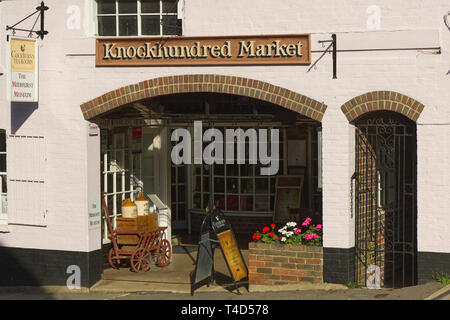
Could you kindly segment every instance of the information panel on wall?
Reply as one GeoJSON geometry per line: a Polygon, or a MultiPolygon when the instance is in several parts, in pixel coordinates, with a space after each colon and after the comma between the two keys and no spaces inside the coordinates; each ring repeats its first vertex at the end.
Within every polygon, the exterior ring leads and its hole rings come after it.
{"type": "Polygon", "coordinates": [[[15,37],[9,37],[10,76],[10,82],[11,102],[38,102],[38,46],[35,39],[15,37]]]}
{"type": "Polygon", "coordinates": [[[310,34],[297,34],[293,35],[232,36],[198,37],[191,37],[113,38],[96,38],[96,66],[164,66],[187,65],[265,65],[298,64],[303,65],[311,63],[310,34]]]}

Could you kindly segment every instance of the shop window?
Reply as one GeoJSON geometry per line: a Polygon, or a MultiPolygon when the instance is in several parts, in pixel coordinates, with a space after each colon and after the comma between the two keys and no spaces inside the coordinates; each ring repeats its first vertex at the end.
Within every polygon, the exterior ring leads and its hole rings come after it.
{"type": "Polygon", "coordinates": [[[97,23],[99,36],[145,36],[182,35],[181,29],[182,27],[180,16],[179,7],[179,2],[184,0],[97,0],[97,23]]]}
{"type": "MultiPolygon", "coordinates": [[[[121,206],[124,199],[129,198],[134,201],[139,192],[143,191],[147,195],[155,192],[155,153],[157,148],[156,143],[156,132],[151,129],[144,129],[142,134],[137,136],[133,135],[131,127],[127,128],[117,128],[112,131],[106,130],[101,130],[102,138],[102,188],[112,220],[113,227],[115,230],[117,218],[121,216],[121,206]]],[[[103,226],[103,243],[109,242],[106,221],[104,219],[103,226]]]]}
{"type": "Polygon", "coordinates": [[[5,130],[0,129],[0,206],[1,210],[0,221],[0,232],[7,232],[8,230],[7,201],[7,170],[6,155],[7,157],[6,150],[6,134],[5,130]]]}
{"type": "MultiPolygon", "coordinates": [[[[237,145],[235,148],[233,164],[214,164],[212,173],[213,177],[213,201],[218,208],[225,211],[238,212],[272,213],[274,208],[275,188],[275,183],[276,175],[260,175],[261,164],[252,164],[248,163],[249,148],[250,146],[247,138],[245,142],[246,164],[237,164],[237,145]]],[[[193,199],[192,204],[194,209],[198,209],[205,208],[208,204],[210,191],[209,188],[209,173],[206,167],[202,165],[194,165],[193,172],[193,190],[192,195],[193,199]]],[[[283,151],[284,147],[282,129],[280,129],[279,156],[279,169],[278,174],[282,174],[284,165],[283,151]]],[[[218,128],[223,133],[225,128],[218,128]]]]}

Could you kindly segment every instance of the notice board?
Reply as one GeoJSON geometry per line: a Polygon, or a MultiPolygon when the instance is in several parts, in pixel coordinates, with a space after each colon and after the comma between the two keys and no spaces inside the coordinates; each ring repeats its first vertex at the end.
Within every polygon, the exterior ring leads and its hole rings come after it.
{"type": "Polygon", "coordinates": [[[304,180],[304,175],[290,175],[288,176],[277,176],[276,183],[276,190],[274,212],[274,221],[281,221],[289,219],[289,208],[300,208],[301,202],[301,196],[304,180]]]}
{"type": "Polygon", "coordinates": [[[234,237],[231,230],[227,230],[216,235],[220,243],[225,258],[228,265],[234,281],[239,281],[247,277],[247,271],[240,252],[234,237]]]}

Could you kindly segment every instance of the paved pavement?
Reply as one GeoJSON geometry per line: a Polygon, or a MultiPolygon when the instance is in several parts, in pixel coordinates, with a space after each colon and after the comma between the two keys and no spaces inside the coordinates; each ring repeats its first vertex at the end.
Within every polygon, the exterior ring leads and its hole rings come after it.
{"type": "Polygon", "coordinates": [[[8,290],[0,289],[0,300],[170,300],[174,301],[203,300],[224,300],[228,301],[249,300],[446,300],[450,300],[450,287],[448,284],[444,289],[438,282],[430,282],[423,285],[399,289],[387,289],[371,290],[362,288],[358,289],[337,290],[311,289],[307,290],[285,291],[249,292],[242,290],[240,295],[226,290],[207,291],[201,290],[197,292],[192,296],[187,293],[180,293],[149,291],[109,292],[90,291],[90,292],[47,287],[41,288],[11,288],[8,290]]]}
{"type": "MultiPolygon", "coordinates": [[[[209,287],[204,286],[196,290],[194,296],[190,296],[190,275],[195,267],[196,251],[187,249],[183,252],[174,254],[172,263],[166,268],[152,266],[151,270],[145,273],[137,274],[125,268],[119,270],[107,269],[103,275],[103,279],[90,289],[70,290],[65,287],[17,288],[0,288],[0,300],[133,300],[269,300],[410,300],[450,300],[450,285],[443,288],[441,284],[435,281],[412,287],[397,289],[384,289],[372,290],[364,288],[350,289],[343,285],[329,284],[307,284],[292,286],[264,287],[252,287],[250,293],[246,289],[246,283],[240,287],[241,296],[237,294],[222,256],[220,250],[216,250],[215,257],[215,282],[209,287]]],[[[246,260],[249,252],[242,249],[243,256],[246,260]]]]}

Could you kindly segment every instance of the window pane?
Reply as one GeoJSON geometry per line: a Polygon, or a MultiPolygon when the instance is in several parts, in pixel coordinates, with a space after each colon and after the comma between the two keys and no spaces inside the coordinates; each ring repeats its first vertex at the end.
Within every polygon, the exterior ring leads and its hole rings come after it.
{"type": "Polygon", "coordinates": [[[255,179],[256,193],[260,194],[263,193],[269,193],[268,180],[267,178],[257,178],[255,179]]]}
{"type": "Polygon", "coordinates": [[[115,0],[99,0],[98,3],[98,14],[114,14],[116,13],[115,4],[115,0]]]}
{"type": "Polygon", "coordinates": [[[186,216],[185,204],[184,206],[184,204],[180,204],[178,205],[177,216],[177,220],[185,220],[186,216]]]}
{"type": "Polygon", "coordinates": [[[182,185],[178,186],[177,202],[185,202],[186,189],[184,185],[182,185]]]}
{"type": "Polygon", "coordinates": [[[144,13],[159,13],[160,11],[160,1],[158,0],[141,0],[141,12],[144,13]]]}
{"type": "Polygon", "coordinates": [[[256,196],[255,199],[255,210],[260,211],[268,211],[269,209],[269,200],[267,196],[256,196]]]}
{"type": "Polygon", "coordinates": [[[243,211],[253,211],[253,196],[240,196],[240,210],[243,211]]]}
{"type": "Polygon", "coordinates": [[[6,152],[6,134],[4,130],[0,130],[0,152],[6,152]]]}
{"type": "Polygon", "coordinates": [[[253,179],[243,178],[242,177],[240,188],[241,188],[240,193],[243,194],[253,194],[253,179]]]}
{"type": "Polygon", "coordinates": [[[229,176],[238,176],[238,165],[236,164],[228,164],[230,165],[226,165],[226,175],[229,176]]]}
{"type": "Polygon", "coordinates": [[[193,190],[195,192],[201,192],[201,176],[194,176],[194,178],[193,183],[194,181],[193,190]]]}
{"type": "Polygon", "coordinates": [[[137,1],[135,0],[119,0],[118,3],[119,13],[137,13],[137,1]]]}
{"type": "Polygon", "coordinates": [[[185,166],[179,166],[177,171],[178,177],[178,183],[184,183],[185,181],[185,166]]]}
{"type": "Polygon", "coordinates": [[[137,35],[137,16],[120,16],[119,19],[119,35],[122,36],[133,36],[137,35]]]}
{"type": "Polygon", "coordinates": [[[6,154],[0,154],[0,172],[6,172],[6,154]]]}
{"type": "Polygon", "coordinates": [[[227,193],[238,193],[238,179],[236,178],[227,178],[227,193]]]}
{"type": "Polygon", "coordinates": [[[214,181],[214,189],[215,193],[224,193],[224,178],[215,178],[214,181]]]}
{"type": "Polygon", "coordinates": [[[163,34],[166,35],[176,35],[179,33],[178,30],[177,16],[173,15],[169,15],[171,16],[163,16],[162,18],[163,30],[163,34]]]}
{"type": "Polygon", "coordinates": [[[239,196],[237,195],[230,195],[228,196],[227,197],[226,206],[226,210],[234,211],[235,210],[239,210],[239,196]]]}
{"type": "Polygon", "coordinates": [[[177,4],[178,0],[163,0],[163,13],[177,13],[177,4]]]}
{"type": "Polygon", "coordinates": [[[205,192],[209,192],[210,187],[209,176],[207,177],[203,177],[203,191],[205,192]]]}
{"type": "Polygon", "coordinates": [[[98,34],[101,36],[116,36],[116,18],[112,16],[111,17],[107,16],[109,17],[98,17],[98,34]]]}
{"type": "Polygon", "coordinates": [[[221,210],[225,210],[225,200],[224,195],[215,195],[215,204],[217,208],[221,210]]]}
{"type": "Polygon", "coordinates": [[[193,197],[193,207],[196,208],[201,208],[201,194],[199,193],[195,193],[193,197]]]}
{"type": "Polygon", "coordinates": [[[141,16],[142,35],[160,35],[160,21],[159,16],[141,16]]]}

